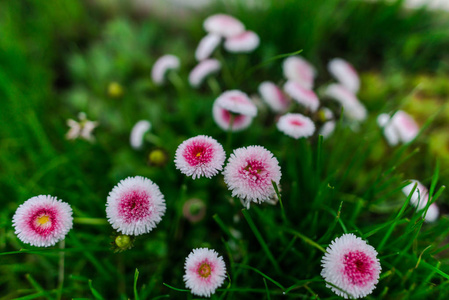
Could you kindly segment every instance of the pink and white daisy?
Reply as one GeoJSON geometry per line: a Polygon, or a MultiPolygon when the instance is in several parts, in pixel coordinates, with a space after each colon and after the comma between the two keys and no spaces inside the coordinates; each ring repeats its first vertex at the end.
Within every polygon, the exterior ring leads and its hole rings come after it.
{"type": "Polygon", "coordinates": [[[257,108],[255,104],[251,100],[248,95],[238,90],[231,90],[222,93],[215,101],[217,105],[231,112],[238,114],[246,115],[254,118],[257,114],[257,108]]]}
{"type": "Polygon", "coordinates": [[[289,80],[285,83],[284,88],[285,92],[290,96],[298,103],[304,106],[309,109],[313,112],[316,112],[320,104],[319,100],[316,94],[311,90],[306,88],[299,83],[291,80],[289,80]]]}
{"type": "Polygon", "coordinates": [[[315,126],[311,119],[303,115],[296,113],[287,113],[279,118],[277,125],[278,130],[291,137],[295,139],[312,136],[315,131],[315,126]]]}
{"type": "Polygon", "coordinates": [[[336,121],[332,118],[334,118],[334,116],[333,112],[329,109],[325,107],[324,107],[319,111],[323,113],[323,120],[325,120],[325,122],[322,126],[319,131],[319,134],[323,136],[324,140],[331,136],[334,131],[336,126],[336,121]]]}
{"type": "Polygon", "coordinates": [[[225,159],[225,152],[221,144],[211,137],[203,135],[200,135],[186,140],[180,144],[176,151],[175,158],[175,162],[176,168],[180,170],[184,175],[190,176],[194,179],[199,178],[203,176],[209,178],[213,177],[222,170],[225,159]]]}
{"type": "Polygon", "coordinates": [[[313,88],[314,84],[314,80],[316,76],[316,71],[314,67],[308,62],[303,58],[299,56],[291,56],[284,60],[283,65],[283,72],[286,79],[299,83],[300,85],[309,90],[313,88]]]}
{"type": "Polygon", "coordinates": [[[251,201],[259,203],[270,199],[275,192],[272,183],[273,180],[279,186],[281,175],[280,165],[277,160],[270,151],[261,146],[249,146],[236,149],[231,155],[223,172],[224,180],[228,187],[232,192],[232,197],[236,196],[240,198],[246,207],[249,209],[251,201]]]}
{"type": "Polygon", "coordinates": [[[166,73],[170,70],[175,70],[179,69],[180,65],[180,61],[179,58],[173,55],[164,55],[157,60],[153,66],[151,76],[152,74],[152,79],[154,83],[158,85],[162,85],[164,82],[165,77],[166,73]]]}
{"type": "Polygon", "coordinates": [[[362,298],[372,293],[378,283],[381,267],[379,260],[377,257],[377,251],[365,241],[353,234],[343,234],[341,237],[337,238],[327,247],[326,252],[321,261],[322,269],[321,275],[328,284],[325,286],[329,288],[336,294],[346,299],[351,298],[362,298]]]}
{"type": "Polygon", "coordinates": [[[207,32],[217,34],[224,37],[232,37],[240,34],[245,31],[245,27],[240,21],[233,17],[225,14],[217,14],[210,16],[204,21],[203,26],[207,32]]]}
{"type": "Polygon", "coordinates": [[[216,124],[222,129],[226,131],[230,130],[231,124],[231,118],[232,120],[232,126],[231,130],[234,132],[241,131],[247,128],[251,125],[253,118],[249,116],[240,114],[236,114],[229,111],[219,106],[215,100],[213,105],[212,114],[213,114],[213,118],[216,124]]]}
{"type": "Polygon", "coordinates": [[[13,217],[13,226],[15,229],[15,233],[22,242],[35,246],[42,247],[54,246],[59,241],[63,239],[73,226],[72,210],[70,205],[50,195],[40,195],[30,198],[18,207],[13,217]]]}
{"type": "Polygon", "coordinates": [[[200,86],[203,82],[205,78],[212,74],[217,73],[221,68],[221,64],[218,60],[214,59],[207,59],[202,61],[197,65],[192,70],[189,75],[189,82],[192,87],[196,88],[200,86]]]}
{"type": "Polygon", "coordinates": [[[439,210],[438,206],[434,203],[432,203],[429,207],[427,211],[427,213],[424,217],[424,221],[428,223],[432,223],[436,221],[438,218],[439,214],[439,210]]]}
{"type": "Polygon", "coordinates": [[[162,216],[165,214],[166,208],[164,197],[160,191],[158,186],[150,180],[140,176],[129,177],[119,182],[112,190],[107,197],[106,210],[107,217],[113,228],[122,233],[128,235],[139,235],[150,232],[162,220],[162,216]]]}
{"type": "Polygon", "coordinates": [[[254,51],[258,47],[260,43],[260,38],[255,32],[251,31],[246,31],[240,34],[230,37],[225,40],[224,47],[227,51],[234,53],[246,53],[254,51]]]}
{"type": "Polygon", "coordinates": [[[222,285],[226,277],[226,267],[222,257],[214,250],[206,248],[196,248],[198,249],[193,249],[186,259],[185,264],[185,271],[184,280],[187,288],[191,290],[191,293],[198,296],[209,297],[215,293],[216,289],[222,285]]]}
{"type": "Polygon", "coordinates": [[[201,61],[207,59],[214,51],[220,43],[221,41],[221,36],[216,34],[209,34],[207,35],[201,39],[195,52],[195,58],[199,61],[201,61]]]}
{"type": "Polygon", "coordinates": [[[387,114],[380,114],[377,119],[379,127],[383,128],[383,132],[385,137],[387,141],[390,146],[395,146],[401,142],[406,143],[411,141],[417,136],[419,132],[419,128],[417,124],[412,117],[403,111],[399,110],[391,117],[387,114]]]}
{"type": "Polygon", "coordinates": [[[281,113],[286,112],[290,104],[290,101],[278,86],[273,83],[269,81],[265,81],[260,84],[258,89],[260,94],[262,98],[269,106],[274,112],[281,113]]]}
{"type": "Polygon", "coordinates": [[[326,88],[325,93],[328,97],[330,97],[334,99],[340,103],[344,109],[344,114],[349,118],[356,121],[364,121],[367,117],[367,113],[366,109],[363,105],[352,92],[342,85],[340,84],[331,84],[326,88]]]}
{"type": "MultiPolygon", "coordinates": [[[[418,211],[422,210],[427,206],[429,199],[429,192],[427,188],[420,182],[416,180],[408,180],[411,182],[401,190],[407,198],[408,197],[416,184],[417,186],[415,190],[410,199],[410,204],[415,207],[418,211]]],[[[423,215],[425,222],[430,223],[436,221],[439,215],[439,210],[438,206],[433,202],[429,207],[427,211],[426,215],[423,215]]]]}
{"type": "Polygon", "coordinates": [[[131,131],[130,138],[130,144],[133,149],[140,149],[143,145],[143,138],[146,132],[150,130],[151,128],[151,124],[149,121],[145,120],[139,120],[133,127],[131,131]]]}
{"type": "Polygon", "coordinates": [[[352,65],[346,61],[340,58],[333,58],[328,64],[328,69],[332,76],[340,82],[344,86],[350,91],[354,93],[354,94],[358,92],[360,87],[360,80],[358,75],[356,71],[352,65]]]}

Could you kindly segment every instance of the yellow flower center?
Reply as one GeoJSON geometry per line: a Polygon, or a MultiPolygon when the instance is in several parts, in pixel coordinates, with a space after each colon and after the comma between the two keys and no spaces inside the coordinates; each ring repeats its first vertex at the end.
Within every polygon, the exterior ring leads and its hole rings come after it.
{"type": "Polygon", "coordinates": [[[38,221],[36,222],[40,225],[45,225],[48,221],[49,223],[50,219],[48,215],[42,214],[44,215],[39,216],[36,221],[38,221]]]}
{"type": "Polygon", "coordinates": [[[196,155],[196,157],[200,157],[202,154],[201,150],[200,153],[199,151],[196,155]]]}
{"type": "Polygon", "coordinates": [[[209,264],[205,263],[202,263],[198,269],[198,273],[201,277],[206,278],[210,276],[211,272],[211,268],[209,264]]]}

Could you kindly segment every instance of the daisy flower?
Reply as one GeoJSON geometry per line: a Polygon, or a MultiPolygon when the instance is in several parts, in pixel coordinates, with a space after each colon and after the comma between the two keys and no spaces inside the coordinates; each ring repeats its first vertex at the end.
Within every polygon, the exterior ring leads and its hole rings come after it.
{"type": "Polygon", "coordinates": [[[230,37],[225,40],[224,47],[227,51],[234,53],[245,53],[254,51],[258,47],[260,43],[260,38],[255,32],[251,31],[246,31],[240,34],[230,37]]]}
{"type": "MultiPolygon", "coordinates": [[[[427,206],[429,198],[429,192],[427,188],[420,182],[416,180],[409,180],[411,183],[401,189],[403,193],[406,197],[408,197],[416,184],[417,186],[410,199],[410,204],[415,207],[418,211],[423,209],[427,206]]],[[[429,223],[430,222],[435,222],[439,215],[439,210],[438,206],[433,202],[429,207],[426,215],[423,215],[424,220],[429,223]]]]}
{"type": "Polygon", "coordinates": [[[258,89],[260,94],[262,98],[274,112],[281,113],[286,112],[290,104],[289,100],[284,94],[280,88],[273,83],[269,81],[265,81],[260,84],[258,89]]]}
{"type": "Polygon", "coordinates": [[[214,59],[207,59],[202,61],[197,65],[192,70],[189,75],[189,82],[192,87],[197,88],[202,84],[206,77],[217,72],[221,69],[221,64],[218,60],[214,59]]]}
{"type": "Polygon", "coordinates": [[[53,246],[59,241],[63,239],[73,226],[72,210],[70,205],[50,195],[41,195],[30,198],[18,207],[13,217],[13,226],[15,229],[15,233],[22,242],[33,246],[44,247],[53,246]]]}
{"type": "Polygon", "coordinates": [[[286,79],[299,83],[300,85],[309,90],[313,88],[314,84],[314,79],[316,76],[316,71],[314,67],[308,62],[303,58],[299,56],[291,56],[284,60],[283,65],[283,72],[286,79]]]}
{"type": "Polygon", "coordinates": [[[289,80],[285,83],[284,88],[285,92],[290,96],[298,103],[304,106],[309,109],[313,112],[316,112],[320,104],[319,100],[316,94],[311,90],[304,87],[299,83],[294,81],[289,80]]]}
{"type": "Polygon", "coordinates": [[[226,267],[222,257],[214,250],[203,248],[196,248],[190,253],[186,259],[185,264],[185,271],[184,280],[187,288],[191,290],[191,293],[198,296],[209,297],[215,293],[216,289],[222,285],[226,277],[226,267]]]}
{"type": "Polygon", "coordinates": [[[203,26],[207,32],[217,34],[224,37],[232,37],[240,34],[245,31],[245,27],[240,21],[233,17],[225,14],[217,14],[210,16],[204,21],[203,26]]]}
{"type": "Polygon", "coordinates": [[[158,85],[162,85],[164,83],[164,79],[166,74],[169,70],[175,70],[179,69],[180,65],[180,61],[178,57],[171,55],[168,54],[161,57],[157,60],[153,66],[151,76],[152,74],[152,79],[154,83],[158,85]]]}
{"type": "Polygon", "coordinates": [[[278,130],[291,137],[297,139],[304,137],[308,137],[312,135],[315,131],[315,126],[311,119],[303,115],[296,113],[287,113],[279,118],[277,125],[278,130]]]}
{"type": "Polygon", "coordinates": [[[213,105],[212,114],[213,114],[213,118],[216,124],[223,130],[228,131],[231,125],[231,117],[232,119],[232,126],[231,130],[234,132],[241,131],[247,128],[251,125],[253,118],[249,116],[240,114],[236,114],[229,111],[219,106],[215,100],[213,105]]]}
{"type": "Polygon", "coordinates": [[[235,149],[231,155],[223,172],[224,180],[228,187],[232,192],[232,197],[236,196],[240,198],[246,207],[249,209],[251,201],[259,203],[270,199],[275,191],[272,184],[272,180],[279,186],[281,175],[281,170],[278,161],[271,152],[261,146],[251,146],[235,149]]]}
{"type": "Polygon", "coordinates": [[[84,112],[80,112],[78,115],[79,122],[72,119],[67,119],[67,124],[70,128],[66,135],[66,139],[71,140],[81,138],[87,141],[92,142],[96,139],[92,134],[94,129],[98,126],[98,121],[92,121],[88,120],[84,112]]]}
{"type": "Polygon", "coordinates": [[[334,116],[333,112],[329,109],[325,107],[324,107],[319,111],[322,112],[323,121],[325,121],[319,131],[319,134],[322,135],[324,139],[326,139],[331,136],[334,131],[336,126],[336,121],[332,118],[334,118],[334,116]]]}
{"type": "Polygon", "coordinates": [[[216,34],[209,34],[207,35],[201,39],[195,52],[195,58],[199,61],[205,60],[206,59],[210,56],[220,43],[221,41],[221,36],[216,34]]]}
{"type": "Polygon", "coordinates": [[[222,170],[225,159],[225,152],[221,144],[211,137],[203,135],[200,135],[186,140],[180,144],[176,151],[175,158],[175,162],[176,168],[180,170],[184,175],[190,176],[194,179],[199,178],[203,176],[209,178],[213,177],[222,170]]]}
{"type": "Polygon", "coordinates": [[[133,127],[131,131],[130,138],[130,143],[131,147],[135,149],[139,149],[142,147],[143,143],[143,138],[146,132],[150,130],[151,128],[151,124],[149,121],[145,120],[139,120],[133,127]]]}
{"type": "Polygon", "coordinates": [[[356,121],[364,121],[367,117],[367,113],[366,109],[353,93],[344,86],[340,84],[331,84],[326,88],[325,93],[327,96],[334,99],[341,104],[344,109],[344,114],[349,118],[356,121]]]}
{"type": "Polygon", "coordinates": [[[358,75],[356,71],[352,65],[346,61],[340,58],[333,58],[328,64],[328,69],[332,76],[336,79],[351,92],[356,93],[359,91],[360,85],[360,80],[358,75]]]}
{"type": "Polygon", "coordinates": [[[112,190],[107,197],[106,210],[106,214],[109,222],[117,231],[127,235],[139,235],[150,232],[161,220],[166,210],[166,206],[164,198],[157,185],[150,180],[140,176],[129,177],[119,182],[112,190]]]}
{"type": "Polygon", "coordinates": [[[221,107],[231,112],[238,114],[246,115],[254,118],[257,114],[257,107],[250,99],[246,94],[238,90],[231,90],[223,93],[215,100],[216,104],[221,107]]]}
{"type": "Polygon", "coordinates": [[[328,284],[325,285],[338,295],[346,299],[351,298],[362,298],[372,293],[378,283],[381,266],[377,255],[377,251],[363,240],[353,234],[345,234],[337,238],[327,247],[326,252],[321,261],[322,269],[321,275],[328,284]]]}
{"type": "Polygon", "coordinates": [[[395,146],[401,142],[406,143],[411,141],[418,135],[419,131],[419,127],[412,117],[403,111],[399,110],[391,117],[387,114],[380,114],[377,119],[379,127],[383,128],[383,132],[388,144],[391,146],[395,146]]]}

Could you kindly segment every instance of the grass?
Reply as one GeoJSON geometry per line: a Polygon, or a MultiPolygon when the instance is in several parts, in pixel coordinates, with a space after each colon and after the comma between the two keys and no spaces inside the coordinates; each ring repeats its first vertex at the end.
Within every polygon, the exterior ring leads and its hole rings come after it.
{"type": "Polygon", "coordinates": [[[444,148],[432,134],[447,127],[448,115],[444,106],[438,114],[436,109],[449,97],[447,82],[449,37],[445,15],[423,11],[403,11],[399,2],[392,4],[355,1],[269,1],[270,9],[253,11],[226,2],[177,22],[155,18],[132,18],[127,8],[116,14],[107,9],[93,8],[82,2],[45,4],[37,1],[0,3],[0,96],[2,100],[0,135],[0,183],[3,203],[0,215],[0,299],[134,299],[195,298],[187,292],[182,278],[184,259],[194,247],[210,247],[223,255],[229,276],[213,298],[218,299],[336,298],[320,277],[322,252],[334,238],[344,233],[353,233],[365,239],[378,251],[382,266],[380,281],[371,298],[446,298],[449,279],[447,197],[443,187],[449,177],[444,148]],[[355,133],[342,120],[333,136],[325,141],[320,136],[294,141],[275,130],[273,113],[262,109],[250,129],[229,137],[217,127],[210,116],[211,104],[221,90],[236,88],[252,94],[262,80],[280,80],[282,57],[298,51],[318,68],[318,86],[330,81],[325,66],[330,57],[342,56],[351,61],[362,73],[362,90],[359,96],[369,110],[369,117],[355,133]],[[279,189],[282,205],[253,205],[248,211],[228,192],[221,175],[210,180],[186,178],[175,169],[173,159],[176,148],[185,139],[200,134],[211,135],[229,149],[259,144],[272,151],[280,162],[283,175],[279,189]],[[136,239],[132,250],[114,254],[110,247],[112,230],[105,218],[105,203],[108,193],[119,180],[136,174],[148,177],[159,185],[167,200],[167,213],[155,231],[136,239]],[[248,56],[234,56],[224,52],[215,55],[226,64],[228,72],[197,91],[189,87],[186,78],[194,64],[193,51],[204,33],[200,25],[208,14],[217,11],[232,13],[260,35],[263,45],[248,56]],[[69,202],[74,210],[75,224],[65,240],[65,247],[36,248],[24,244],[15,236],[11,221],[18,204],[38,194],[50,194],[69,202]],[[403,108],[416,116],[424,128],[416,141],[392,149],[388,148],[375,121],[377,114],[403,108]],[[440,205],[442,218],[428,225],[407,203],[410,199],[402,195],[401,189],[408,178],[417,178],[430,188],[431,199],[440,205]],[[179,75],[162,88],[153,85],[149,76],[152,64],[159,55],[169,52],[178,55],[183,63],[179,75]],[[75,117],[80,110],[101,124],[95,131],[96,143],[65,140],[66,119],[75,117]],[[149,119],[154,127],[143,150],[133,151],[129,145],[129,129],[140,119],[149,119]],[[201,198],[207,205],[206,217],[198,223],[191,223],[182,216],[182,205],[190,198],[201,198]],[[155,148],[163,148],[168,155],[168,163],[160,167],[147,165],[148,154],[155,148]],[[124,87],[124,95],[117,99],[107,94],[107,86],[115,80],[124,87]]]}

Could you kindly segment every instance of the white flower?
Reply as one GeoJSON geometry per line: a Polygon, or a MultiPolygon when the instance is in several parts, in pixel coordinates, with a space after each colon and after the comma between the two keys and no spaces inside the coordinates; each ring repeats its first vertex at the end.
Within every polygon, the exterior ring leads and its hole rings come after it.
{"type": "Polygon", "coordinates": [[[285,83],[284,88],[285,92],[290,96],[298,103],[309,109],[313,112],[316,112],[320,104],[319,100],[317,96],[313,91],[306,88],[300,83],[290,80],[285,83]]]}
{"type": "Polygon", "coordinates": [[[131,131],[130,138],[130,145],[135,149],[139,149],[142,147],[144,134],[151,129],[151,124],[149,121],[145,120],[139,120],[133,127],[131,131]]]}
{"type": "Polygon", "coordinates": [[[254,118],[257,114],[257,107],[246,94],[238,90],[231,90],[222,93],[216,100],[217,105],[231,112],[238,114],[246,115],[254,118]]]}
{"type": "Polygon", "coordinates": [[[230,37],[225,40],[224,47],[227,51],[234,53],[245,53],[254,51],[258,47],[260,42],[260,38],[255,32],[251,31],[246,31],[238,35],[230,37]]]}
{"type": "Polygon", "coordinates": [[[344,109],[344,114],[349,118],[356,121],[364,121],[367,117],[367,110],[363,105],[352,92],[342,85],[338,84],[332,84],[327,87],[325,93],[326,95],[336,100],[341,104],[344,109]]]}
{"type": "Polygon", "coordinates": [[[90,142],[94,142],[95,138],[92,134],[94,129],[98,126],[98,122],[94,121],[87,120],[86,114],[83,111],[78,114],[79,123],[72,119],[67,119],[67,124],[70,128],[65,137],[69,140],[77,139],[79,137],[90,142]]]}
{"type": "Polygon", "coordinates": [[[358,75],[356,71],[352,65],[346,61],[340,58],[335,58],[330,61],[328,65],[328,69],[332,76],[335,78],[344,86],[350,91],[354,93],[354,94],[358,92],[360,87],[360,80],[358,75]]]}
{"type": "Polygon", "coordinates": [[[159,58],[158,59],[153,66],[151,76],[152,74],[152,79],[154,83],[158,85],[162,85],[164,82],[165,77],[166,73],[170,70],[178,70],[180,66],[180,61],[178,57],[176,56],[167,54],[159,58]]]}
{"type": "Polygon", "coordinates": [[[225,14],[217,14],[208,17],[203,24],[204,28],[207,32],[217,34],[224,37],[230,37],[238,35],[245,31],[245,27],[240,21],[233,17],[225,14]]]}
{"type": "Polygon", "coordinates": [[[295,139],[299,139],[299,138],[312,136],[315,131],[315,126],[311,119],[307,117],[297,113],[287,113],[279,118],[277,125],[278,130],[295,139]]]}
{"type": "Polygon", "coordinates": [[[286,79],[296,82],[305,88],[309,90],[313,88],[314,84],[314,80],[316,76],[316,71],[314,67],[308,62],[300,56],[290,56],[284,60],[283,65],[283,72],[286,79]]]}
{"type": "Polygon", "coordinates": [[[286,112],[290,104],[289,98],[286,97],[280,88],[273,83],[269,81],[265,81],[260,84],[258,89],[260,94],[262,98],[269,106],[274,112],[281,113],[286,112]]]}
{"type": "Polygon", "coordinates": [[[202,61],[197,65],[192,70],[189,75],[189,82],[192,87],[197,88],[202,84],[206,77],[217,72],[221,69],[221,64],[218,60],[214,59],[207,59],[202,61]]]}
{"type": "Polygon", "coordinates": [[[206,59],[210,56],[220,43],[221,41],[221,36],[216,34],[208,34],[200,41],[197,48],[195,52],[195,58],[199,61],[201,61],[206,59]]]}

